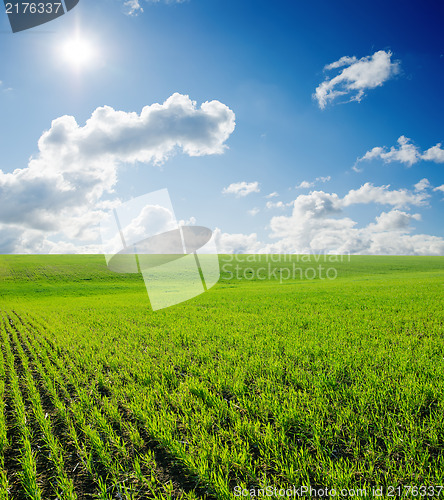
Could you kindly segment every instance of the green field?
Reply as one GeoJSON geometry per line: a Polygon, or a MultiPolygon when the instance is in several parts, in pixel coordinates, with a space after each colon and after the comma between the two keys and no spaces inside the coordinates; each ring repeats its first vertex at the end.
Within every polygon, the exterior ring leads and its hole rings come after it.
{"type": "Polygon", "coordinates": [[[152,312],[141,275],[114,274],[106,269],[103,256],[0,256],[0,328],[2,343],[0,358],[0,498],[64,499],[237,498],[235,487],[252,488],[303,486],[333,489],[396,487],[395,493],[415,493],[408,486],[428,486],[428,497],[444,497],[437,487],[444,485],[444,257],[356,257],[321,264],[336,269],[337,279],[307,279],[305,269],[320,265],[294,256],[276,264],[267,256],[243,256],[232,262],[228,256],[219,256],[224,271],[218,284],[206,293],[174,307],[152,312]],[[293,277],[293,263],[305,272],[293,277]]]}

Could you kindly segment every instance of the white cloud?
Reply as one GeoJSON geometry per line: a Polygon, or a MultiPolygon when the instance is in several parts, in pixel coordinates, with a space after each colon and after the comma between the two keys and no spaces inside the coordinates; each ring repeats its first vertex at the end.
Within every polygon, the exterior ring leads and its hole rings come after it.
{"type": "Polygon", "coordinates": [[[410,221],[421,219],[418,214],[411,214],[395,209],[388,212],[382,212],[375,221],[359,229],[357,222],[346,216],[341,216],[344,208],[353,204],[371,202],[381,204],[399,205],[409,199],[415,203],[421,203],[413,194],[406,193],[402,190],[389,191],[387,186],[377,187],[366,184],[359,189],[351,191],[341,199],[334,193],[325,193],[321,191],[299,196],[294,202],[293,213],[289,216],[273,217],[270,223],[271,236],[277,240],[274,247],[286,251],[306,253],[316,252],[366,254],[415,254],[420,255],[433,254],[440,255],[444,253],[444,239],[426,235],[410,235],[410,221]],[[390,201],[390,193],[394,193],[394,201],[390,201]]]}
{"type": "Polygon", "coordinates": [[[424,178],[414,185],[416,191],[424,191],[429,188],[431,187],[431,185],[428,179],[424,178]]]}
{"type": "Polygon", "coordinates": [[[273,192],[265,196],[266,199],[267,197],[268,199],[279,196],[280,195],[276,192],[273,192]]]}
{"type": "Polygon", "coordinates": [[[260,242],[258,242],[256,233],[252,233],[248,235],[240,233],[236,234],[224,233],[217,227],[214,232],[214,236],[219,254],[230,253],[255,253],[259,251],[261,246],[260,242]]]}
{"type": "Polygon", "coordinates": [[[292,202],[293,208],[291,215],[272,216],[269,226],[271,231],[270,236],[275,242],[265,243],[258,241],[257,235],[233,235],[233,240],[225,233],[224,238],[224,252],[230,252],[242,247],[242,252],[265,253],[269,252],[282,253],[321,253],[341,254],[345,253],[358,254],[425,255],[444,255],[444,239],[426,234],[411,234],[413,230],[412,223],[421,219],[420,214],[399,210],[400,206],[415,206],[424,204],[427,197],[424,193],[415,193],[404,190],[390,190],[388,186],[376,186],[368,183],[355,190],[350,190],[342,199],[335,193],[328,193],[321,191],[314,191],[309,194],[299,196],[292,202]],[[358,223],[344,214],[344,210],[352,205],[368,203],[393,206],[391,210],[382,212],[369,224],[359,227],[358,223]],[[230,243],[235,243],[231,248],[230,243]]]}
{"type": "Polygon", "coordinates": [[[140,13],[143,13],[143,9],[140,4],[138,0],[128,0],[124,2],[125,11],[125,15],[126,14],[130,16],[136,16],[140,13]]]}
{"type": "Polygon", "coordinates": [[[310,188],[314,186],[314,182],[302,181],[297,186],[296,184],[295,189],[306,189],[310,188]]]}
{"type": "Polygon", "coordinates": [[[318,102],[320,108],[323,109],[331,102],[341,96],[348,96],[350,101],[359,101],[364,97],[366,89],[372,89],[381,86],[388,80],[399,72],[400,65],[399,61],[391,61],[392,53],[381,50],[370,56],[360,58],[344,56],[337,61],[325,66],[323,70],[328,71],[339,68],[344,68],[337,75],[330,79],[328,78],[317,87],[313,96],[318,102]]]}
{"type": "Polygon", "coordinates": [[[438,143],[438,144],[426,150],[422,156],[422,159],[428,161],[432,161],[436,163],[444,163],[444,149],[441,148],[441,143],[438,143]]]}
{"type": "MultiPolygon", "coordinates": [[[[163,103],[144,107],[140,113],[117,111],[107,106],[97,108],[83,127],[78,125],[73,116],[63,116],[53,121],[49,130],[43,133],[38,142],[38,154],[30,159],[27,167],[10,173],[0,172],[0,239],[11,242],[11,234],[16,242],[14,252],[27,252],[30,244],[36,245],[36,251],[40,251],[34,231],[40,230],[42,241],[50,235],[58,235],[55,240],[73,239],[87,241],[97,238],[96,224],[107,207],[102,198],[106,193],[112,193],[117,180],[117,169],[120,164],[130,164],[136,162],[161,164],[178,150],[190,156],[198,156],[223,153],[226,141],[235,128],[235,115],[229,108],[218,101],[204,102],[200,108],[188,96],[175,93],[163,103]],[[21,233],[32,234],[32,238],[19,237],[21,233]]],[[[45,248],[51,247],[55,244],[48,241],[45,248]]]]}
{"type": "Polygon", "coordinates": [[[434,187],[434,191],[440,191],[444,192],[444,184],[435,188],[434,187]]]}
{"type": "Polygon", "coordinates": [[[363,253],[376,255],[380,254],[385,255],[444,255],[444,239],[439,237],[422,234],[412,235],[400,232],[396,233],[387,231],[373,234],[370,240],[368,247],[363,253]]]}
{"type": "MultiPolygon", "coordinates": [[[[146,251],[147,246],[143,246],[143,241],[149,245],[150,237],[169,232],[177,228],[178,224],[171,209],[158,204],[148,203],[137,208],[133,206],[131,210],[127,213],[123,212],[123,218],[119,215],[119,220],[120,228],[117,232],[115,217],[112,212],[108,213],[101,221],[101,237],[103,245],[102,253],[109,254],[114,254],[119,252],[122,248],[137,244],[137,250],[140,251],[143,247],[146,251]]],[[[167,253],[167,249],[157,246],[158,253],[167,253]]],[[[157,245],[168,244],[168,238],[165,238],[162,242],[157,241],[157,245]]]]}
{"type": "Polygon", "coordinates": [[[197,221],[198,220],[194,217],[192,215],[189,219],[185,220],[181,220],[179,221],[179,225],[196,225],[197,221]]]}
{"type": "Polygon", "coordinates": [[[316,183],[325,183],[331,180],[331,176],[327,176],[323,177],[322,176],[320,177],[316,177],[315,181],[301,181],[297,186],[296,184],[295,189],[308,189],[315,186],[316,183]]]}
{"type": "Polygon", "coordinates": [[[391,190],[389,185],[381,186],[375,186],[371,183],[366,183],[356,190],[350,190],[348,194],[343,198],[342,202],[343,206],[348,206],[354,204],[365,204],[374,203],[390,205],[394,206],[396,208],[401,208],[410,205],[419,206],[425,204],[429,195],[425,193],[413,193],[405,189],[391,190]]]}
{"type": "Polygon", "coordinates": [[[260,193],[259,183],[257,181],[248,183],[250,182],[239,182],[230,184],[230,185],[222,190],[222,194],[233,194],[238,197],[244,197],[252,193],[260,193]]]}
{"type": "Polygon", "coordinates": [[[389,151],[384,147],[375,147],[369,151],[362,157],[357,160],[358,162],[371,160],[379,158],[383,160],[386,163],[390,163],[396,161],[403,163],[409,166],[411,166],[419,160],[421,156],[419,149],[415,145],[411,144],[410,139],[401,135],[397,141],[399,146],[392,146],[389,151]]]}
{"type": "Polygon", "coordinates": [[[323,183],[327,182],[331,180],[331,176],[320,176],[322,177],[317,177],[316,180],[317,182],[321,182],[323,183]]]}
{"type": "Polygon", "coordinates": [[[342,208],[341,200],[336,193],[331,194],[321,191],[313,191],[307,195],[301,195],[296,198],[292,204],[293,206],[293,214],[302,217],[308,216],[311,218],[320,218],[340,212],[342,208]]]}
{"type": "Polygon", "coordinates": [[[384,161],[384,163],[399,162],[404,164],[410,167],[421,160],[430,161],[437,163],[444,163],[444,151],[441,147],[441,142],[422,153],[418,147],[411,143],[411,139],[404,136],[400,136],[397,141],[399,146],[392,146],[389,151],[386,147],[376,147],[365,153],[365,155],[359,158],[353,168],[356,171],[361,171],[357,166],[357,164],[363,161],[368,161],[376,159],[380,159],[384,161]]]}
{"type": "Polygon", "coordinates": [[[268,209],[281,208],[285,208],[286,204],[285,204],[281,201],[276,202],[268,201],[266,204],[266,208],[268,209]]]}
{"type": "Polygon", "coordinates": [[[349,66],[357,62],[359,60],[354,56],[350,57],[348,56],[344,56],[339,59],[339,60],[325,66],[323,70],[330,70],[339,68],[345,66],[349,66]]]}
{"type": "Polygon", "coordinates": [[[252,216],[253,216],[257,215],[260,211],[260,209],[256,207],[253,208],[249,210],[248,209],[248,214],[252,216]]]}
{"type": "MultiPolygon", "coordinates": [[[[140,0],[126,0],[123,5],[125,9],[124,12],[126,15],[133,16],[137,16],[138,14],[143,13],[143,9],[140,4],[140,0]]],[[[144,0],[148,3],[158,3],[162,2],[167,4],[182,3],[186,2],[188,0],[144,0]]]]}
{"type": "Polygon", "coordinates": [[[136,242],[145,239],[148,227],[150,233],[154,235],[164,233],[173,230],[177,228],[177,222],[173,213],[168,208],[158,205],[146,205],[135,218],[131,220],[127,226],[122,228],[122,234],[126,242],[136,242]]]}
{"type": "Polygon", "coordinates": [[[421,216],[418,214],[410,214],[396,209],[389,212],[383,212],[378,216],[376,218],[376,224],[370,224],[367,228],[373,231],[393,231],[406,230],[409,228],[411,220],[421,220],[421,216]]]}

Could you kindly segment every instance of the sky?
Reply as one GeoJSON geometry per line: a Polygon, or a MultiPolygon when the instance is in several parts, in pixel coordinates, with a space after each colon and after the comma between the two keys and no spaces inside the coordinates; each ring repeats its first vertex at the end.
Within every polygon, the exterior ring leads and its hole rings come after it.
{"type": "Polygon", "coordinates": [[[335,253],[412,255],[444,255],[444,97],[444,33],[442,29],[443,1],[367,2],[321,0],[317,2],[246,0],[81,0],[73,10],[49,23],[13,34],[5,11],[0,16],[0,253],[101,253],[100,223],[112,209],[132,199],[164,188],[168,189],[177,220],[213,229],[220,252],[335,253]]]}

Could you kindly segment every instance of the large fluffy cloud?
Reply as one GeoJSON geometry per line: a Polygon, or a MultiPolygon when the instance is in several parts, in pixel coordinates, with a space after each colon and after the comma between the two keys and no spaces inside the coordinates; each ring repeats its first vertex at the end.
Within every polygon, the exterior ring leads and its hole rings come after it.
{"type": "Polygon", "coordinates": [[[218,101],[204,102],[200,108],[188,96],[175,93],[162,104],[154,104],[143,108],[140,114],[132,112],[117,111],[108,106],[97,108],[84,126],[80,128],[73,116],[65,116],[54,120],[49,131],[45,132],[39,141],[39,147],[41,154],[53,152],[79,156],[89,162],[98,158],[114,161],[163,163],[177,148],[191,156],[197,156],[222,153],[226,147],[224,143],[233,131],[235,126],[235,117],[233,112],[226,106],[218,101]]]}
{"type": "MultiPolygon", "coordinates": [[[[43,133],[38,142],[38,154],[30,159],[28,166],[8,174],[0,170],[0,236],[3,247],[10,251],[35,251],[38,235],[34,232],[39,230],[42,241],[45,235],[60,233],[69,239],[75,238],[86,241],[96,237],[97,231],[92,231],[105,208],[111,208],[112,202],[103,202],[103,194],[112,192],[117,180],[117,169],[121,163],[130,164],[136,162],[160,164],[178,150],[190,156],[222,154],[226,147],[225,142],[235,128],[235,115],[227,106],[218,101],[205,102],[200,107],[187,96],[175,93],[162,104],[154,104],[143,108],[141,113],[118,111],[108,106],[97,108],[84,126],[80,126],[73,116],[63,116],[54,120],[49,130],[43,133]],[[24,238],[22,233],[31,231],[34,238],[24,238]]],[[[44,248],[53,247],[50,241],[44,248]]]]}
{"type": "Polygon", "coordinates": [[[392,53],[381,50],[376,52],[372,55],[358,59],[355,57],[344,56],[337,61],[325,66],[324,70],[329,71],[343,67],[335,77],[327,78],[317,87],[313,96],[317,101],[321,109],[323,109],[337,98],[341,96],[346,96],[348,100],[355,101],[359,101],[364,97],[366,89],[372,89],[380,86],[394,75],[399,72],[399,61],[391,61],[392,53]]]}

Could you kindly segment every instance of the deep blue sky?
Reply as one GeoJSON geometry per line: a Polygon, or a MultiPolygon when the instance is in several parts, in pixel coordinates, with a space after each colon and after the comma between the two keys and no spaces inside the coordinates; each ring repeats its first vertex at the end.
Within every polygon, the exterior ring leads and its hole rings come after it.
{"type": "MultiPolygon", "coordinates": [[[[426,177],[434,188],[444,183],[444,163],[419,161],[410,167],[400,162],[385,163],[379,159],[362,163],[362,173],[351,170],[356,160],[374,147],[394,147],[401,134],[409,138],[422,152],[444,141],[443,115],[444,59],[443,1],[388,2],[324,1],[313,2],[244,0],[190,0],[182,3],[140,2],[144,12],[136,16],[125,16],[122,0],[82,0],[73,11],[57,20],[27,32],[11,34],[6,14],[1,15],[0,110],[0,169],[7,172],[26,167],[30,156],[37,153],[37,140],[58,116],[73,115],[81,127],[98,106],[108,105],[117,110],[139,113],[144,106],[163,102],[175,92],[186,94],[198,104],[217,99],[236,114],[236,128],[226,142],[225,154],[193,157],[178,152],[160,167],[151,164],[121,165],[115,192],[122,200],[167,186],[179,218],[196,217],[199,224],[220,228],[223,233],[257,233],[260,241],[268,242],[270,219],[277,215],[290,215],[292,209],[266,209],[264,196],[275,191],[280,195],[271,201],[289,203],[312,189],[293,189],[302,181],[313,182],[317,176],[331,176],[330,182],[318,183],[312,188],[343,196],[367,182],[414,191],[413,184],[426,177]],[[400,72],[376,88],[367,90],[361,102],[334,102],[321,110],[312,95],[326,76],[322,68],[346,55],[362,58],[381,50],[392,53],[392,61],[400,61],[400,72]],[[76,73],[56,51],[77,30],[97,48],[98,61],[76,73]],[[221,194],[223,188],[241,181],[259,183],[261,192],[242,197],[221,194]],[[253,208],[261,210],[254,217],[247,212],[253,208]]],[[[426,204],[399,209],[422,216],[412,233],[443,237],[443,192],[430,190],[426,204]]],[[[351,217],[361,228],[373,222],[375,217],[396,207],[372,203],[344,208],[343,216],[351,217]]],[[[54,242],[64,238],[53,235],[54,242]]]]}

